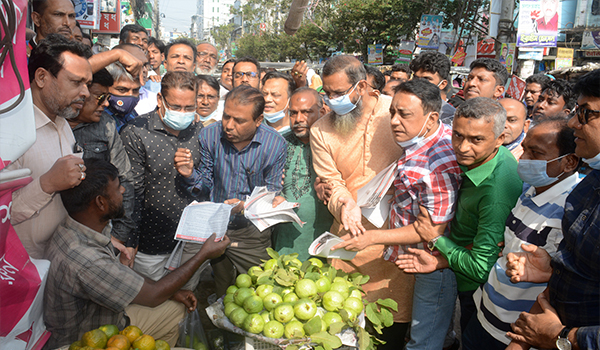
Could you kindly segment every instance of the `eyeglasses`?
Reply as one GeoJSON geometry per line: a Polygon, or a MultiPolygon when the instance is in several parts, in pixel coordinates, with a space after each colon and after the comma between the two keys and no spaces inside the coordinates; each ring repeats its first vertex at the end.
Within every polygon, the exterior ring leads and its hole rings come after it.
{"type": "Polygon", "coordinates": [[[110,99],[111,94],[109,93],[104,93],[106,94],[102,94],[96,97],[97,102],[98,106],[102,105],[109,97],[110,99]]]}
{"type": "Polygon", "coordinates": [[[168,103],[164,97],[165,96],[161,96],[161,98],[163,102],[169,110],[177,112],[195,112],[196,110],[196,106],[181,106],[177,105],[173,106],[168,103]]]}
{"type": "Polygon", "coordinates": [[[346,90],[343,92],[328,92],[324,91],[327,98],[332,99],[339,98],[337,97],[343,96],[349,93],[349,91],[355,87],[358,83],[356,84],[351,86],[346,90]]]}
{"type": "Polygon", "coordinates": [[[213,101],[219,98],[218,96],[212,95],[200,95],[200,94],[196,97],[198,101],[204,101],[205,99],[209,101],[213,101]]]}
{"type": "Polygon", "coordinates": [[[202,52],[198,52],[197,56],[200,58],[203,58],[207,56],[211,59],[215,61],[219,60],[216,54],[211,54],[208,52],[204,52],[204,51],[202,52]]]}
{"type": "Polygon", "coordinates": [[[590,119],[590,114],[593,114],[595,119],[596,118],[600,115],[600,110],[594,110],[580,107],[579,105],[576,105],[575,110],[575,115],[577,116],[578,120],[581,125],[584,125],[588,123],[590,119]]]}
{"type": "Polygon", "coordinates": [[[234,75],[235,78],[240,79],[244,76],[245,76],[249,79],[255,79],[258,77],[258,73],[254,72],[235,72],[234,75]]]}

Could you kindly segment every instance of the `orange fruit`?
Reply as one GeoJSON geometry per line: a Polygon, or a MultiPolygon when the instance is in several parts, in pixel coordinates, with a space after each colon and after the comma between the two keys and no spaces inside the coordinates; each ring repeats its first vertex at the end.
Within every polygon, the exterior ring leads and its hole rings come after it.
{"type": "Polygon", "coordinates": [[[129,350],[130,348],[130,342],[128,338],[124,335],[121,335],[117,334],[110,338],[107,343],[107,347],[112,347],[116,348],[120,350],[129,350]]]}
{"type": "Polygon", "coordinates": [[[162,340],[156,340],[155,345],[155,349],[158,350],[170,350],[170,346],[169,345],[166,341],[162,340]]]}
{"type": "Polygon", "coordinates": [[[113,336],[119,334],[119,330],[117,326],[115,325],[108,324],[100,327],[98,328],[101,330],[106,334],[108,339],[109,339],[113,336]]]}
{"type": "Polygon", "coordinates": [[[149,335],[143,335],[138,338],[132,343],[132,347],[136,349],[143,350],[155,350],[155,342],[154,338],[149,335]]]}
{"type": "Polygon", "coordinates": [[[85,333],[82,338],[82,342],[84,346],[88,346],[94,348],[105,348],[107,343],[108,339],[106,335],[101,329],[96,329],[85,333]]]}
{"type": "Polygon", "coordinates": [[[116,347],[108,347],[104,350],[122,350],[116,347]]]}
{"type": "Polygon", "coordinates": [[[132,343],[138,338],[143,335],[143,333],[138,327],[131,325],[121,331],[119,334],[127,337],[130,343],[132,343]]]}
{"type": "Polygon", "coordinates": [[[83,348],[83,344],[81,340],[79,340],[74,342],[69,346],[68,350],[77,350],[81,349],[82,346],[83,348]]]}

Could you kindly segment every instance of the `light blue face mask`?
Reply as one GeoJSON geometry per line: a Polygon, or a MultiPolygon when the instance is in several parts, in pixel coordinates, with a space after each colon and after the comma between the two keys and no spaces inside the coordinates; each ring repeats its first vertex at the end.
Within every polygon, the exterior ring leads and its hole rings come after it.
{"type": "Polygon", "coordinates": [[[397,144],[404,148],[407,148],[413,145],[418,144],[424,140],[427,133],[426,131],[422,136],[421,134],[425,128],[426,125],[428,120],[431,113],[429,113],[425,120],[425,121],[421,129],[417,135],[409,140],[405,141],[396,141],[397,144]]]}
{"type": "Polygon", "coordinates": [[[592,158],[582,158],[583,161],[588,164],[590,168],[597,170],[600,170],[600,153],[597,154],[597,155],[592,158]]]}
{"type": "MultiPolygon", "coordinates": [[[[350,112],[355,109],[357,104],[352,103],[350,97],[352,93],[356,88],[358,83],[356,83],[350,92],[342,96],[337,97],[333,99],[329,99],[327,95],[323,96],[324,100],[329,107],[338,115],[344,115],[350,112]]],[[[361,96],[357,102],[360,101],[361,96]]]]}
{"type": "Polygon", "coordinates": [[[558,179],[564,172],[560,174],[556,177],[552,177],[548,176],[547,171],[547,164],[554,161],[558,160],[568,155],[569,154],[564,155],[559,157],[548,161],[540,160],[519,159],[518,165],[517,172],[522,181],[531,185],[535,187],[540,187],[547,186],[559,180],[558,179]]]}
{"type": "Polygon", "coordinates": [[[211,114],[205,117],[201,116],[203,115],[198,114],[200,121],[204,122],[210,119],[212,119],[216,120],[217,112],[218,114],[218,109],[214,109],[216,110],[211,113],[211,114]]]}
{"type": "Polygon", "coordinates": [[[168,108],[165,108],[165,114],[163,118],[163,122],[169,127],[174,130],[180,131],[185,129],[194,121],[195,117],[195,112],[181,112],[169,110],[168,108]]]}
{"type": "Polygon", "coordinates": [[[271,113],[263,113],[263,115],[265,119],[268,123],[275,123],[279,121],[285,117],[285,113],[287,106],[288,108],[289,101],[288,99],[288,102],[285,107],[281,110],[277,112],[271,113]]]}

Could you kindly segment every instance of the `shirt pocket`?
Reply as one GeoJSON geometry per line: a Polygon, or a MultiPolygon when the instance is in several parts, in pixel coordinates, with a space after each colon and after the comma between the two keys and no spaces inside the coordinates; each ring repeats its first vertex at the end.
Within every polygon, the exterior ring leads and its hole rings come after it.
{"type": "Polygon", "coordinates": [[[99,159],[107,161],[110,161],[110,156],[107,143],[102,142],[91,142],[83,144],[84,154],[84,159],[99,159]]]}

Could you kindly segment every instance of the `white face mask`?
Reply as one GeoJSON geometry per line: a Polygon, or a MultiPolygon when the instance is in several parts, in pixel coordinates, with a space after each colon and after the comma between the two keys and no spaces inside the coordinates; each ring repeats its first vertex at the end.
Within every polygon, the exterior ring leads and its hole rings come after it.
{"type": "Polygon", "coordinates": [[[327,105],[333,110],[335,114],[339,115],[343,115],[347,114],[356,108],[358,102],[362,97],[361,95],[356,103],[352,103],[350,97],[351,93],[357,88],[358,83],[356,83],[350,92],[342,96],[337,97],[331,100],[327,95],[322,96],[327,105]]]}
{"type": "Polygon", "coordinates": [[[600,170],[600,153],[597,154],[597,155],[592,158],[582,158],[582,160],[590,166],[590,168],[597,170],[600,170]]]}
{"type": "Polygon", "coordinates": [[[205,117],[201,116],[203,115],[198,114],[200,121],[204,122],[208,120],[212,119],[216,120],[216,118],[218,111],[216,108],[211,114],[205,117]]]}
{"type": "Polygon", "coordinates": [[[420,135],[423,131],[424,130],[430,115],[431,115],[431,111],[426,118],[423,125],[421,129],[417,135],[409,140],[405,141],[396,141],[397,144],[404,148],[407,148],[413,145],[417,144],[421,142],[425,139],[426,131],[421,137],[420,135]]]}
{"type": "Polygon", "coordinates": [[[547,164],[563,158],[569,154],[564,155],[548,161],[543,160],[539,160],[519,159],[517,171],[520,178],[525,182],[535,187],[540,187],[547,186],[557,181],[560,176],[564,174],[564,172],[555,177],[548,176],[547,171],[547,164]]]}

